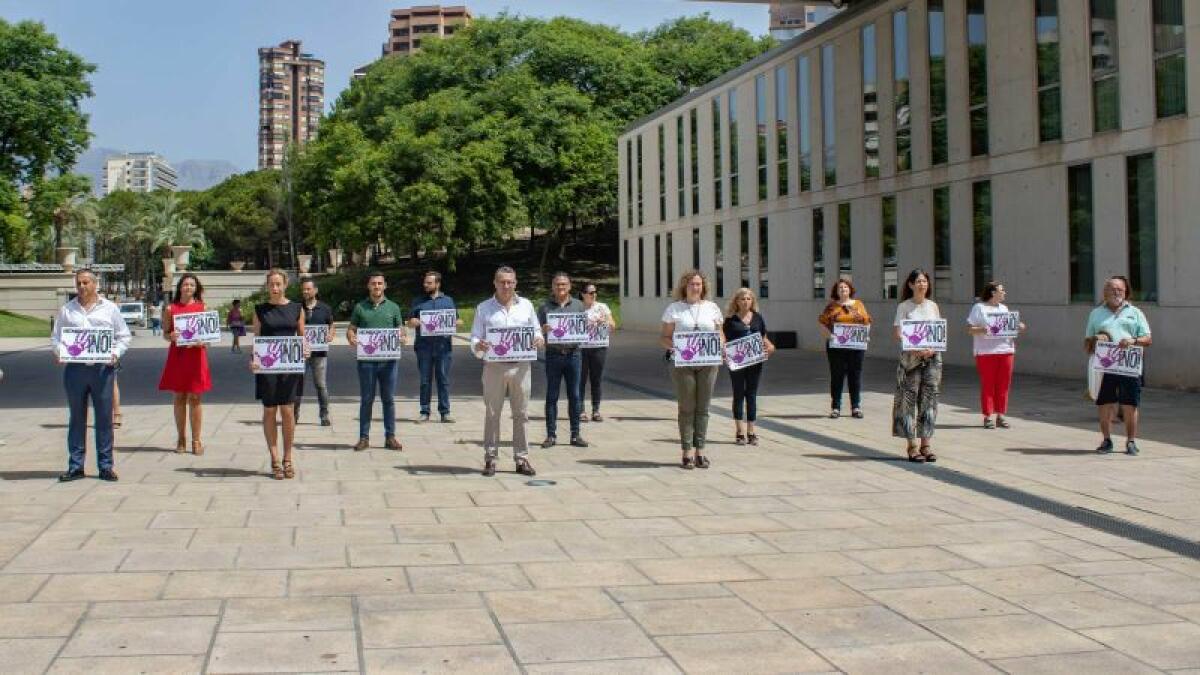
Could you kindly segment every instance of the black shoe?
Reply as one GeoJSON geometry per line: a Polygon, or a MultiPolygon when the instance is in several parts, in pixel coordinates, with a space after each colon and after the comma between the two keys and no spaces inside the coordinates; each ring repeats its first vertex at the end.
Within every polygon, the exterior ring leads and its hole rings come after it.
{"type": "Polygon", "coordinates": [[[553,447],[556,443],[556,436],[547,436],[540,447],[547,448],[553,447]]]}
{"type": "Polygon", "coordinates": [[[417,421],[418,424],[422,424],[430,421],[430,415],[427,413],[422,413],[417,421]]]}
{"type": "Polygon", "coordinates": [[[452,424],[456,422],[449,414],[441,415],[440,422],[444,424],[452,424]]]}
{"type": "Polygon", "coordinates": [[[329,418],[327,417],[322,417],[320,420],[320,426],[326,427],[331,426],[331,422],[329,418]]]}
{"type": "Polygon", "coordinates": [[[570,444],[571,446],[583,448],[589,447],[589,443],[583,439],[579,436],[576,436],[571,439],[570,444]]]}
{"type": "Polygon", "coordinates": [[[1097,447],[1096,452],[1100,454],[1109,454],[1113,452],[1113,444],[1111,438],[1105,438],[1099,447],[1097,447]]]}
{"type": "Polygon", "coordinates": [[[485,462],[485,466],[482,473],[483,476],[488,477],[494,476],[496,472],[495,464],[495,460],[491,459],[487,459],[485,462]]]}
{"type": "Polygon", "coordinates": [[[112,469],[104,469],[99,471],[99,479],[104,481],[111,482],[118,482],[118,476],[116,472],[112,469]]]}
{"type": "Polygon", "coordinates": [[[1139,454],[1139,449],[1134,440],[1128,440],[1125,447],[1125,451],[1127,455],[1135,456],[1139,454]]]}
{"type": "Polygon", "coordinates": [[[69,482],[82,479],[86,477],[84,471],[81,469],[76,471],[69,471],[60,475],[58,478],[58,482],[69,482]]]}
{"type": "Polygon", "coordinates": [[[516,460],[516,473],[531,477],[537,474],[527,459],[521,458],[516,460]]]}

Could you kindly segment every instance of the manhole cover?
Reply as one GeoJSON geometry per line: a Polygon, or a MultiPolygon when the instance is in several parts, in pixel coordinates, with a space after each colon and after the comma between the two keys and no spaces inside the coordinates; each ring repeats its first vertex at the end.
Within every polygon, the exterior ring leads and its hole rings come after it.
{"type": "Polygon", "coordinates": [[[556,481],[551,480],[539,479],[526,481],[526,485],[538,487],[543,486],[551,486],[556,485],[556,481]]]}

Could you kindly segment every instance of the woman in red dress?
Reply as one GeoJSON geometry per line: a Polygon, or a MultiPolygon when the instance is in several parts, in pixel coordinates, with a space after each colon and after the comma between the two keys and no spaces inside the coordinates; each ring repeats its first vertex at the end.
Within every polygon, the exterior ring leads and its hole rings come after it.
{"type": "Polygon", "coordinates": [[[167,358],[159,383],[159,390],[174,392],[174,415],[177,431],[177,444],[174,452],[181,453],[187,452],[186,439],[187,422],[190,416],[191,427],[192,453],[202,456],[204,447],[200,439],[202,420],[201,395],[211,389],[211,380],[207,356],[207,344],[181,345],[176,344],[180,335],[174,324],[174,316],[206,311],[206,306],[202,299],[203,288],[199,280],[194,274],[186,273],[178,280],[173,303],[167,308],[163,318],[163,336],[170,344],[167,358]]]}

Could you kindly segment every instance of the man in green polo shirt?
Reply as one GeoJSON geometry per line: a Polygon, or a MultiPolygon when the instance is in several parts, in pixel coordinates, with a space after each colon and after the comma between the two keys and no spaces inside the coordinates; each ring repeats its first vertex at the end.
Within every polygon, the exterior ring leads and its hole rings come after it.
{"type": "MultiPolygon", "coordinates": [[[[386,448],[402,451],[403,447],[395,435],[395,418],[394,395],[398,370],[398,360],[371,361],[367,360],[358,360],[357,367],[360,386],[359,438],[353,450],[362,451],[369,447],[369,430],[377,385],[382,404],[386,448]]],[[[400,306],[385,297],[386,281],[382,273],[373,271],[368,274],[367,281],[368,297],[356,304],[351,316],[347,336],[350,345],[357,348],[357,329],[362,328],[400,328],[403,336],[404,319],[400,306]]]]}

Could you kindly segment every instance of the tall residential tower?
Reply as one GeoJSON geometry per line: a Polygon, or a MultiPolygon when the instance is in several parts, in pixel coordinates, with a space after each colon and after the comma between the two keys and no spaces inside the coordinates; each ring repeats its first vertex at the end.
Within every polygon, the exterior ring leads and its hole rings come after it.
{"type": "Polygon", "coordinates": [[[258,134],[258,168],[281,168],[288,143],[303,144],[315,136],[324,106],[324,62],[301,50],[301,41],[288,40],[275,47],[259,48],[260,80],[260,118],[258,134]]]}
{"type": "Polygon", "coordinates": [[[383,55],[393,54],[408,55],[420,51],[422,39],[430,37],[449,37],[458,29],[470,23],[472,16],[467,6],[419,6],[392,10],[389,25],[389,39],[383,46],[383,55]]]}

